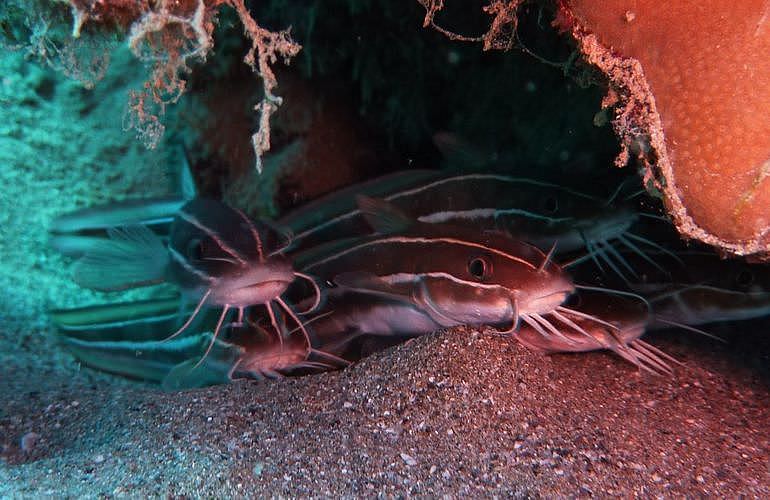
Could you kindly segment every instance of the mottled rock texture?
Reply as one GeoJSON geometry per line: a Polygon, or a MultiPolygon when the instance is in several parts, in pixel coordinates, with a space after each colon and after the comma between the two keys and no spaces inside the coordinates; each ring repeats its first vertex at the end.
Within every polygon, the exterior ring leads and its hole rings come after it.
{"type": "Polygon", "coordinates": [[[648,177],[662,193],[668,209],[683,236],[698,239],[733,254],[754,256],[766,261],[770,256],[770,77],[770,3],[763,0],[728,2],[717,0],[674,2],[662,8],[659,2],[643,0],[632,3],[620,0],[566,0],[561,3],[557,24],[571,31],[587,59],[607,75],[610,81],[610,92],[604,104],[617,106],[614,124],[624,143],[622,162],[631,154],[638,154],[646,164],[648,177]]]}

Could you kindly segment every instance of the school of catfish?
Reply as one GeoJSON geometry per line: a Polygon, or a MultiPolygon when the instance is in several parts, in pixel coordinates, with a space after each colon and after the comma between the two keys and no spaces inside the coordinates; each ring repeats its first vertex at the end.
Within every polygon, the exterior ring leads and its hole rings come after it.
{"type": "Polygon", "coordinates": [[[274,220],[255,219],[221,202],[198,197],[189,189],[177,197],[129,201],[67,213],[52,223],[52,246],[74,259],[73,279],[83,287],[111,292],[166,283],[161,297],[51,311],[63,346],[85,365],[125,376],[158,382],[169,390],[225,383],[236,378],[269,378],[343,368],[370,352],[414,337],[457,326],[488,326],[534,350],[548,353],[611,350],[643,372],[669,376],[679,361],[640,338],[651,329],[677,327],[708,335],[700,326],[711,322],[754,318],[770,313],[770,294],[762,286],[764,269],[720,260],[716,255],[659,242],[647,234],[666,224],[660,216],[640,210],[633,196],[614,194],[602,198],[542,180],[495,174],[458,174],[435,170],[411,170],[392,174],[337,191],[274,220]]]}

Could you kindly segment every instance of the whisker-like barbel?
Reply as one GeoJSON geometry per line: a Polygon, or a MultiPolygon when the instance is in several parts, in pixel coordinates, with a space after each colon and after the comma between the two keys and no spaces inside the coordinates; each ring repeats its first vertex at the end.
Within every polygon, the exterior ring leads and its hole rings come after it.
{"type": "Polygon", "coordinates": [[[601,295],[591,294],[587,308],[590,312],[562,308],[550,315],[571,328],[560,333],[574,342],[566,342],[560,337],[553,335],[544,335],[543,330],[530,323],[531,329],[523,327],[512,337],[531,349],[548,353],[585,352],[606,349],[611,350],[625,360],[635,365],[641,370],[657,375],[671,375],[672,371],[668,362],[680,364],[677,360],[639,339],[645,332],[650,316],[645,303],[637,300],[633,301],[617,296],[608,301],[606,297],[596,300],[601,295]]]}

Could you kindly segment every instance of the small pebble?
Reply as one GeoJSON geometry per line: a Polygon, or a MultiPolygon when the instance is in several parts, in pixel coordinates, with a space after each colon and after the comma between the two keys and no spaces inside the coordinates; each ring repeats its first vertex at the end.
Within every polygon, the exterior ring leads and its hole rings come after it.
{"type": "Polygon", "coordinates": [[[414,466],[418,463],[417,462],[413,457],[405,453],[401,453],[400,455],[403,461],[409,466],[414,466]]]}
{"type": "Polygon", "coordinates": [[[20,445],[23,452],[29,452],[33,450],[38,442],[40,437],[40,435],[34,432],[29,432],[22,436],[20,441],[20,445]]]}

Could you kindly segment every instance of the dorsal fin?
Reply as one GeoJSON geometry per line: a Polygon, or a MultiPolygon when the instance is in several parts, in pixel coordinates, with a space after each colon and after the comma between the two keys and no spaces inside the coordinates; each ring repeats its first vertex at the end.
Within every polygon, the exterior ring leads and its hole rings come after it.
{"type": "Polygon", "coordinates": [[[382,199],[367,196],[358,194],[355,198],[359,209],[367,222],[375,232],[382,234],[390,234],[404,231],[414,225],[414,220],[405,213],[390,203],[382,199]]]}

